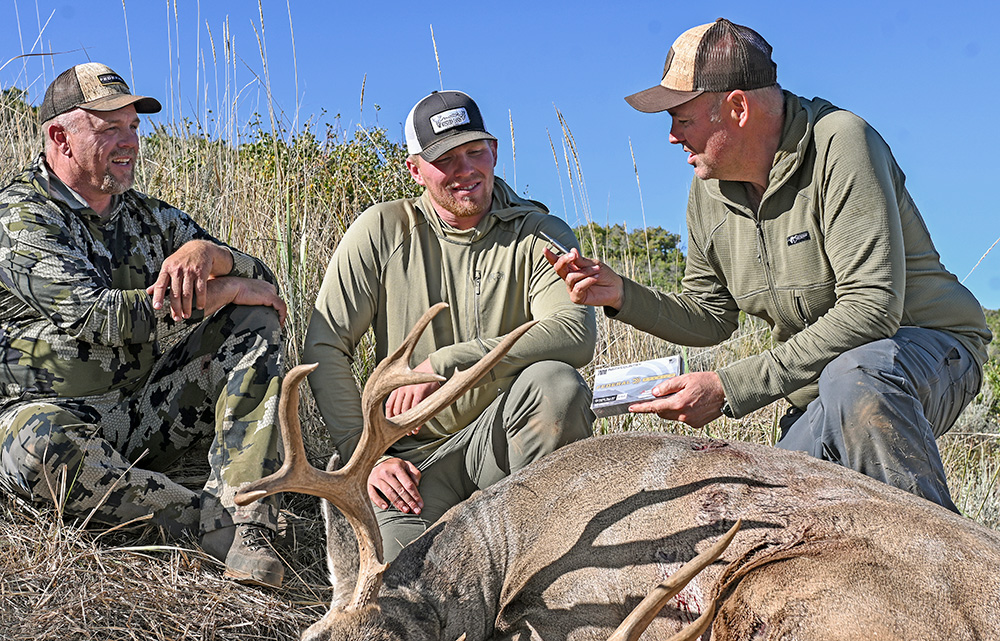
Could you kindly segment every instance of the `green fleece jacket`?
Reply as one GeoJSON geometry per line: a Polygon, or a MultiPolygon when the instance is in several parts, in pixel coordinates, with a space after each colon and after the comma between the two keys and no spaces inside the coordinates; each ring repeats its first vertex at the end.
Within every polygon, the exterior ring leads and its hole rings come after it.
{"type": "Polygon", "coordinates": [[[447,301],[449,308],[439,313],[416,346],[411,367],[428,358],[435,372],[446,377],[477,362],[508,333],[528,320],[539,320],[481,383],[435,417],[416,436],[403,437],[389,452],[432,449],[475,419],[530,363],[555,359],[580,368],[592,359],[596,342],[596,324],[593,309],[570,302],[565,285],[545,259],[543,250],[548,244],[538,233],[544,231],[570,248],[578,245],[571,229],[539,203],[521,198],[497,177],[491,211],[472,229],[460,231],[442,222],[426,192],[418,198],[378,204],[363,212],[345,233],[326,272],[306,336],[303,362],[316,362],[320,366],[308,378],[320,412],[342,456],[350,456],[359,440],[363,424],[359,393],[351,370],[356,348],[369,327],[373,328],[376,359],[380,361],[400,345],[421,315],[434,304],[447,301]]]}
{"type": "Polygon", "coordinates": [[[904,185],[905,178],[882,137],[862,119],[821,99],[808,100],[785,92],[785,125],[759,210],[755,212],[741,182],[693,179],[688,204],[689,253],[681,294],[662,294],[626,280],[624,306],[614,317],[671,342],[703,346],[725,341],[736,329],[740,310],[767,321],[778,346],[720,369],[719,374],[733,412],[740,417],[783,396],[800,409],[818,396],[815,383],[826,364],[849,349],[893,335],[901,325],[949,331],[983,363],[991,336],[978,301],[942,266],[925,224],[904,185]]]}

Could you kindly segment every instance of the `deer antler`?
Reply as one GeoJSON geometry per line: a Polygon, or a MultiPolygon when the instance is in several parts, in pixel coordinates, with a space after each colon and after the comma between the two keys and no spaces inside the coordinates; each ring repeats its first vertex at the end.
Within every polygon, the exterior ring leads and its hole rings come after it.
{"type": "Polygon", "coordinates": [[[448,304],[438,303],[423,314],[400,347],[377,366],[364,387],[362,401],[365,423],[361,438],[351,458],[343,468],[330,472],[317,470],[306,458],[298,415],[298,387],[305,376],[316,368],[316,364],[295,366],[285,377],[279,407],[279,420],[285,452],[284,464],[276,473],[250,484],[236,494],[235,503],[245,505],[274,493],[288,491],[310,494],[327,500],[341,510],[354,530],[359,548],[358,582],[351,600],[345,609],[357,609],[371,602],[379,588],[384,570],[382,541],[367,490],[367,479],[378,458],[397,440],[424,423],[467,391],[501,359],[513,345],[536,321],[531,321],[510,332],[495,348],[469,369],[456,372],[448,381],[437,375],[410,370],[409,360],[420,336],[433,317],[448,304]],[[442,386],[416,406],[390,420],[384,414],[384,401],[397,387],[432,381],[445,382],[442,386]]]}
{"type": "MultiPolygon", "coordinates": [[[[688,562],[666,580],[653,589],[628,616],[610,637],[608,641],[636,641],[667,602],[683,589],[698,573],[717,559],[729,545],[742,524],[742,520],[738,520],[734,526],[711,547],[688,562]]],[[[698,619],[675,635],[667,641],[692,641],[704,633],[714,616],[716,603],[713,599],[707,605],[698,619]]]]}

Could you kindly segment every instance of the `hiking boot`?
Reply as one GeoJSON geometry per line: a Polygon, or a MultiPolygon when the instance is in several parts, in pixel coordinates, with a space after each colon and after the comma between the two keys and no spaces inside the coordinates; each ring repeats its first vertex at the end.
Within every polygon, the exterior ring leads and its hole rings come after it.
{"type": "Polygon", "coordinates": [[[284,568],[271,543],[275,533],[263,526],[249,523],[226,527],[207,533],[202,537],[201,546],[204,551],[225,563],[226,568],[224,575],[241,583],[276,588],[280,587],[283,580],[284,568]]]}
{"type": "Polygon", "coordinates": [[[271,543],[275,533],[265,527],[254,524],[242,524],[237,526],[232,546],[225,559],[226,570],[225,575],[242,583],[277,588],[281,586],[283,580],[284,568],[271,543]]]}
{"type": "Polygon", "coordinates": [[[208,532],[201,536],[200,546],[203,551],[220,561],[224,562],[232,545],[236,531],[236,525],[231,525],[208,532]]]}

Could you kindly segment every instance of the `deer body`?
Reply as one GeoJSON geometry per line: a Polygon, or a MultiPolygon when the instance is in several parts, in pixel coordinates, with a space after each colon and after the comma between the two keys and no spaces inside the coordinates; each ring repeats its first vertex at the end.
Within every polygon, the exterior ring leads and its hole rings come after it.
{"type": "Polygon", "coordinates": [[[444,305],[440,303],[425,314],[403,345],[376,367],[364,389],[365,431],[351,459],[339,470],[337,456],[323,473],[307,463],[297,414],[298,386],[311,367],[297,366],[285,378],[279,409],[285,460],[279,472],[244,487],[234,499],[242,505],[279,491],[303,491],[322,497],[334,594],[331,610],[305,632],[303,639],[395,641],[515,640],[584,641],[603,639],[635,641],[647,628],[646,639],[694,640],[710,627],[713,640],[980,640],[1000,638],[1000,534],[934,504],[837,465],[787,451],[757,445],[659,434],[623,434],[592,438],[566,446],[454,507],[386,567],[382,562],[382,542],[365,486],[369,471],[387,447],[476,384],[532,324],[516,329],[476,365],[456,374],[417,406],[389,420],[382,407],[393,388],[440,378],[407,367],[419,334],[444,305]]]}
{"type": "Polygon", "coordinates": [[[721,560],[698,575],[654,620],[645,639],[665,639],[693,620],[713,595],[719,598],[712,639],[983,639],[1000,637],[1000,535],[935,505],[847,469],[801,455],[763,446],[665,435],[631,434],[592,438],[566,447],[455,507],[390,565],[369,622],[378,634],[362,633],[353,622],[343,628],[325,620],[312,627],[318,638],[341,639],[480,639],[605,639],[652,588],[741,518],[743,526],[721,560]]]}

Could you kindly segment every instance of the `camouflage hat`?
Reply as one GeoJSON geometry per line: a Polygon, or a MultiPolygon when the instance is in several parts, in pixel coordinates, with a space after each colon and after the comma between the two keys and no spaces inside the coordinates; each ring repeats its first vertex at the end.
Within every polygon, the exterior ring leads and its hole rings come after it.
{"type": "Polygon", "coordinates": [[[155,98],[133,95],[122,77],[105,65],[97,63],[85,63],[73,67],[60,74],[48,87],[39,110],[40,123],[44,123],[57,116],[78,107],[95,111],[112,111],[134,104],[138,113],[155,113],[161,111],[161,105],[155,98]]]}
{"type": "Polygon", "coordinates": [[[771,57],[772,49],[765,39],[751,28],[736,24],[720,17],[716,22],[692,28],[680,35],[669,50],[659,84],[625,98],[628,103],[639,111],[650,113],[668,110],[695,98],[705,92],[726,92],[736,90],[752,90],[777,84],[776,66],[771,57]]]}

